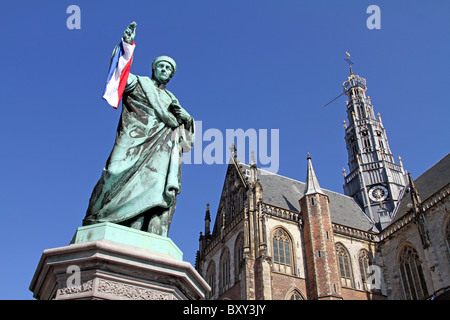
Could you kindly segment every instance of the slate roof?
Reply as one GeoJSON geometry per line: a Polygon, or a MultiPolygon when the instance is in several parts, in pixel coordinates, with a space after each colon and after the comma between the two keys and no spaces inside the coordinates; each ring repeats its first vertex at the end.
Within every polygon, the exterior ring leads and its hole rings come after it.
{"type": "MultiPolygon", "coordinates": [[[[450,153],[447,155],[417,178],[413,181],[419,193],[422,202],[443,188],[450,183],[450,153]]],[[[412,202],[411,197],[408,191],[403,198],[396,215],[393,221],[398,220],[408,212],[407,204],[412,202]]]]}
{"type": "MultiPolygon", "coordinates": [[[[304,195],[306,184],[302,182],[276,174],[264,170],[258,169],[258,176],[263,189],[263,202],[267,204],[297,212],[300,212],[300,208],[299,199],[304,195]]],[[[333,223],[354,228],[365,231],[371,230],[374,225],[351,197],[322,188],[320,189],[329,197],[330,203],[331,218],[333,223]]],[[[244,170],[251,168],[247,165],[242,165],[244,170]]]]}

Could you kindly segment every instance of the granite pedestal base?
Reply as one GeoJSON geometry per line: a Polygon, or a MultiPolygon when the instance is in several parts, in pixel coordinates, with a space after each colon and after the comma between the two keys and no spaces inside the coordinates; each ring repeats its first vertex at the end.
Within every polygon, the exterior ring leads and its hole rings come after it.
{"type": "Polygon", "coordinates": [[[156,235],[109,223],[103,223],[79,228],[69,246],[44,250],[30,287],[34,297],[41,300],[107,299],[112,300],[193,300],[203,299],[210,288],[203,278],[196,271],[190,263],[182,261],[182,253],[169,238],[156,235]]]}

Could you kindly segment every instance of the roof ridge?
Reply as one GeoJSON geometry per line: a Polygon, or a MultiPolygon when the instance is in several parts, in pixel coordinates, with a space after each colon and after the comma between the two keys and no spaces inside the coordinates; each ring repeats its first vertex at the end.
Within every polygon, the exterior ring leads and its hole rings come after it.
{"type": "MultiPolygon", "coordinates": [[[[338,206],[335,211],[336,215],[332,214],[332,221],[340,224],[365,230],[365,227],[372,228],[374,224],[372,220],[365,214],[353,198],[347,195],[335,191],[322,188],[322,191],[328,196],[336,199],[338,206]],[[343,203],[349,206],[347,214],[341,213],[342,209],[339,208],[339,203],[343,203]],[[349,219],[352,219],[354,213],[356,218],[355,222],[350,222],[349,219]],[[363,225],[359,225],[361,222],[363,225]]],[[[289,188],[288,192],[298,194],[298,199],[291,199],[287,193],[286,195],[288,198],[283,200],[282,198],[273,198],[272,191],[269,191],[269,198],[263,198],[264,203],[277,206],[284,209],[291,210],[289,203],[296,208],[296,211],[300,211],[295,204],[303,194],[298,188],[306,188],[306,183],[301,181],[259,168],[257,168],[258,172],[268,176],[267,181],[271,186],[270,179],[277,176],[279,181],[274,181],[275,185],[280,183],[289,188]],[[289,202],[285,204],[286,199],[289,202]]],[[[249,167],[246,163],[240,163],[244,166],[249,167]]],[[[264,183],[263,186],[263,195],[265,192],[264,183]]],[[[268,189],[272,190],[274,188],[271,187],[268,189]]],[[[333,211],[335,209],[329,208],[333,211]]]]}
{"type": "MultiPolygon", "coordinates": [[[[286,179],[301,183],[302,184],[306,185],[306,182],[303,182],[286,176],[275,173],[259,168],[256,168],[260,171],[263,171],[268,173],[271,175],[276,175],[286,179]]],[[[328,192],[330,192],[341,196],[345,196],[346,197],[354,200],[353,198],[349,196],[339,192],[324,188],[320,187],[324,190],[328,192]]]]}

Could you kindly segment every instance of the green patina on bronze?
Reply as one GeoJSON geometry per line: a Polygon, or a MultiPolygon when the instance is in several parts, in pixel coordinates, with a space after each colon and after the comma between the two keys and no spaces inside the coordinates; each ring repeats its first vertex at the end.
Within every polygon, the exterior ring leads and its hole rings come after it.
{"type": "MultiPolygon", "coordinates": [[[[176,204],[176,198],[180,191],[182,153],[190,150],[194,142],[194,120],[181,106],[173,94],[166,89],[166,85],[177,71],[175,61],[168,56],[160,56],[152,62],[152,78],[130,74],[122,99],[122,111],[117,130],[115,144],[103,170],[102,174],[92,193],[83,226],[103,222],[111,222],[160,235],[167,236],[176,204]]],[[[136,23],[132,22],[124,32],[123,39],[130,44],[134,39],[136,23]]]]}

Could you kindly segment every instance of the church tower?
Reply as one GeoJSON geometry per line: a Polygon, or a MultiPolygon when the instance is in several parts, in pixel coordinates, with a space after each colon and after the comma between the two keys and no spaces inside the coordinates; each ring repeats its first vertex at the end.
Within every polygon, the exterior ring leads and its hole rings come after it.
{"type": "Polygon", "coordinates": [[[303,232],[305,251],[306,273],[307,274],[309,298],[313,300],[338,300],[342,299],[341,292],[341,287],[337,261],[336,250],[332,225],[329,198],[321,189],[314,171],[309,153],[306,161],[308,161],[306,186],[304,195],[299,201],[302,213],[303,227],[303,232]]]}
{"type": "Polygon", "coordinates": [[[406,189],[407,179],[399,156],[399,165],[394,162],[394,157],[390,149],[385,128],[384,128],[380,114],[376,116],[370,97],[366,97],[366,79],[353,73],[350,65],[350,75],[343,85],[344,93],[348,96],[347,107],[348,123],[344,120],[345,138],[348,154],[348,162],[349,170],[348,174],[343,168],[344,178],[344,193],[354,198],[368,217],[374,221],[380,230],[389,223],[395,213],[396,208],[406,189]]]}

